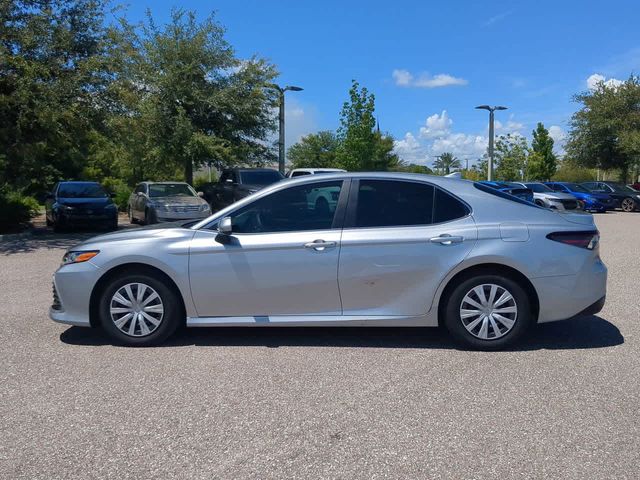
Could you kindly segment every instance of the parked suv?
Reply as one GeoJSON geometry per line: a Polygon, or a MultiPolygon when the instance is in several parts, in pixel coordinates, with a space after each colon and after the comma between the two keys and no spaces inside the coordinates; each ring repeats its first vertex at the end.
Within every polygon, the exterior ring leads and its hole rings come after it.
{"type": "Polygon", "coordinates": [[[53,226],[54,231],[79,226],[102,226],[112,230],[118,229],[118,210],[111,197],[98,182],[72,181],[64,181],[56,184],[52,192],[47,195],[45,203],[46,213],[46,222],[48,226],[53,226]]]}
{"type": "Polygon", "coordinates": [[[533,191],[534,203],[540,206],[556,210],[577,210],[581,208],[576,197],[567,193],[555,192],[546,185],[539,182],[529,182],[525,183],[517,182],[511,182],[511,184],[518,184],[533,191]]]}
{"type": "Polygon", "coordinates": [[[130,222],[135,223],[151,224],[162,222],[205,218],[211,214],[211,209],[205,200],[189,185],[183,182],[141,182],[135,189],[129,199],[128,211],[130,222]]]}
{"type": "Polygon", "coordinates": [[[203,194],[206,201],[210,204],[213,211],[219,210],[267,186],[280,181],[285,177],[278,171],[273,169],[247,168],[224,169],[218,182],[207,184],[203,187],[203,194]]]}
{"type": "Polygon", "coordinates": [[[616,206],[626,212],[631,212],[635,210],[640,210],[640,192],[638,192],[632,188],[622,183],[606,181],[598,181],[594,182],[587,182],[580,184],[589,190],[596,193],[605,193],[612,197],[616,202],[616,206]]]}

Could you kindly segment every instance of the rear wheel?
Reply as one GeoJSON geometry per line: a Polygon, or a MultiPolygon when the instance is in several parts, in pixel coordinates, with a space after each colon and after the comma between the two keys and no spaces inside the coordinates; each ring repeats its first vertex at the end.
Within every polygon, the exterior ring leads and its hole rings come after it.
{"type": "Polygon", "coordinates": [[[626,212],[632,212],[635,208],[635,203],[633,199],[629,198],[626,198],[622,200],[621,205],[622,210],[626,212]]]}
{"type": "Polygon", "coordinates": [[[131,224],[135,224],[138,223],[136,219],[134,218],[132,210],[130,206],[128,208],[128,213],[129,221],[131,224]]]}
{"type": "Polygon", "coordinates": [[[173,334],[183,319],[180,299],[174,291],[162,281],[145,274],[125,274],[114,279],[107,285],[102,294],[99,305],[100,319],[102,326],[109,336],[117,343],[130,346],[149,346],[159,344],[173,334]]]}
{"type": "Polygon", "coordinates": [[[531,313],[530,302],[527,294],[521,286],[510,278],[496,275],[480,275],[463,281],[455,287],[449,296],[445,308],[445,326],[456,340],[472,348],[482,350],[496,350],[504,348],[516,342],[530,327],[533,317],[531,313]]]}

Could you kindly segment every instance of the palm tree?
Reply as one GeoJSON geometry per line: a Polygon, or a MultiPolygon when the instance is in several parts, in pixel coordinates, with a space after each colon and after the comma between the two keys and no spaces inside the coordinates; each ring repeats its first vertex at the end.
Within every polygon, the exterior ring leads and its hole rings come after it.
{"type": "Polygon", "coordinates": [[[443,171],[445,175],[451,173],[451,169],[457,169],[461,168],[461,163],[459,159],[455,157],[451,152],[445,152],[434,160],[434,168],[439,169],[443,171]]]}

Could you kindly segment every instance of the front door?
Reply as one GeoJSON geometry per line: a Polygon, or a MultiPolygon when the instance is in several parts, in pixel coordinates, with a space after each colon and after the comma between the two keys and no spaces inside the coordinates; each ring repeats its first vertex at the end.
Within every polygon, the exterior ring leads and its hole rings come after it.
{"type": "Polygon", "coordinates": [[[346,198],[327,209],[325,204],[318,208],[310,200],[312,195],[318,195],[316,189],[326,190],[330,197],[337,188],[341,195],[348,195],[342,180],[309,183],[282,189],[262,197],[230,214],[233,231],[230,235],[219,235],[212,224],[211,229],[201,229],[194,236],[190,250],[190,279],[193,299],[200,317],[253,317],[255,322],[269,322],[269,316],[295,315],[320,316],[340,315],[342,311],[337,279],[342,217],[346,198]]]}
{"type": "Polygon", "coordinates": [[[477,230],[469,209],[463,202],[443,190],[425,182],[393,180],[362,179],[352,184],[350,198],[356,205],[350,205],[342,236],[339,275],[339,283],[344,315],[365,316],[373,321],[377,316],[421,316],[429,311],[436,291],[444,276],[469,254],[477,238],[477,230]]]}

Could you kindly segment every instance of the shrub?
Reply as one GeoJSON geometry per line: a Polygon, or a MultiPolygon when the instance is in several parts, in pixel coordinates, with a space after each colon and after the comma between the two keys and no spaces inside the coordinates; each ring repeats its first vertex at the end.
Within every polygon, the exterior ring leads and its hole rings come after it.
{"type": "Polygon", "coordinates": [[[123,180],[112,177],[105,177],[101,183],[108,192],[115,194],[114,201],[120,211],[127,211],[129,198],[133,190],[133,189],[126,184],[123,180]]]}
{"type": "MultiPolygon", "coordinates": [[[[209,183],[209,179],[208,174],[200,174],[196,176],[195,175],[193,182],[193,188],[197,191],[201,191],[202,186],[205,184],[209,183]]],[[[217,177],[216,173],[212,170],[211,181],[211,182],[215,182],[217,181],[217,177]]]]}
{"type": "Polygon", "coordinates": [[[34,198],[26,196],[19,192],[10,190],[6,185],[0,188],[0,233],[16,231],[25,225],[28,221],[39,213],[40,206],[34,198]]]}

